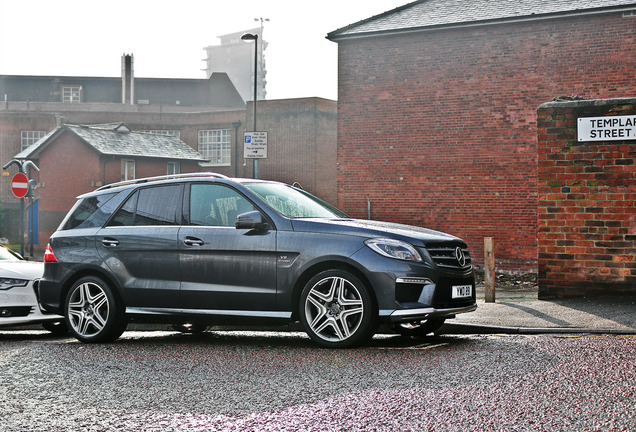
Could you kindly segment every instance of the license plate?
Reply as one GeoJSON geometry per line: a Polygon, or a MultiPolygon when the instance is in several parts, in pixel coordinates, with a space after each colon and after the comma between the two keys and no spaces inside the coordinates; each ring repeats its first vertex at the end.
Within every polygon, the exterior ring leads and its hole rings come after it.
{"type": "Polygon", "coordinates": [[[472,285],[462,285],[460,286],[452,286],[452,297],[453,299],[471,297],[472,295],[472,285]]]}

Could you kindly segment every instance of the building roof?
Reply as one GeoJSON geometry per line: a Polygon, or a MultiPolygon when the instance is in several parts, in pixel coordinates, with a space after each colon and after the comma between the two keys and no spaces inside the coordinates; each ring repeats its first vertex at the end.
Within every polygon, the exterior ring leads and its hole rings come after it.
{"type": "Polygon", "coordinates": [[[342,39],[417,30],[426,30],[454,26],[501,23],[513,21],[564,16],[583,13],[606,12],[621,10],[636,10],[636,2],[632,0],[419,0],[331,32],[327,35],[328,39],[336,41],[342,39]]]}
{"type": "Polygon", "coordinates": [[[49,133],[38,141],[13,157],[20,160],[37,158],[40,152],[64,132],[72,133],[94,149],[101,155],[105,155],[125,157],[137,157],[195,161],[203,162],[208,160],[178,138],[174,137],[143,132],[132,132],[123,122],[113,124],[89,125],[77,125],[65,124],[49,133]]]}
{"type": "MultiPolygon", "coordinates": [[[[175,106],[200,106],[224,108],[245,108],[245,102],[226,73],[214,73],[207,79],[140,78],[134,77],[135,104],[141,104],[175,106]]],[[[61,102],[60,89],[65,86],[74,86],[82,88],[81,103],[122,103],[122,78],[104,77],[55,76],[0,75],[0,94],[8,101],[53,102],[61,102]]]]}

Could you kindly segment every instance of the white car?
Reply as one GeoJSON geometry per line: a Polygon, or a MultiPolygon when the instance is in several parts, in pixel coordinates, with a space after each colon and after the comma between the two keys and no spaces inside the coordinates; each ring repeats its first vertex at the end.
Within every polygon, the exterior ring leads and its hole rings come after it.
{"type": "Polygon", "coordinates": [[[11,326],[27,324],[41,323],[44,328],[54,333],[63,333],[67,331],[63,316],[43,312],[39,306],[35,290],[44,270],[43,263],[26,261],[18,254],[0,245],[0,326],[11,326]]]}

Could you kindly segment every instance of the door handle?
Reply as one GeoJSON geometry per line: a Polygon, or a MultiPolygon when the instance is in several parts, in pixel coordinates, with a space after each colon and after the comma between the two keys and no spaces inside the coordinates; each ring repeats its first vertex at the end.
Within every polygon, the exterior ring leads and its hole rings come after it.
{"type": "Polygon", "coordinates": [[[102,244],[107,247],[114,247],[119,245],[119,241],[115,239],[105,238],[102,240],[102,244]]]}
{"type": "Polygon", "coordinates": [[[200,239],[196,237],[187,236],[184,240],[184,244],[190,246],[201,246],[204,244],[203,240],[200,239]]]}

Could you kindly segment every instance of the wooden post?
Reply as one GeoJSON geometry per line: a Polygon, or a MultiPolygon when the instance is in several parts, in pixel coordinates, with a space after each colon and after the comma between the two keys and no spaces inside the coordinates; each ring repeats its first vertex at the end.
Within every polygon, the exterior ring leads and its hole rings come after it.
{"type": "Polygon", "coordinates": [[[490,303],[495,303],[495,268],[494,245],[493,237],[486,237],[484,240],[484,259],[485,281],[485,302],[490,303]]]}

